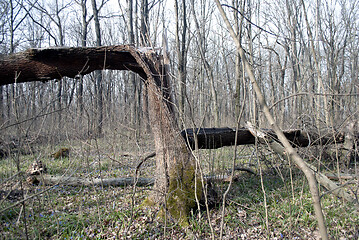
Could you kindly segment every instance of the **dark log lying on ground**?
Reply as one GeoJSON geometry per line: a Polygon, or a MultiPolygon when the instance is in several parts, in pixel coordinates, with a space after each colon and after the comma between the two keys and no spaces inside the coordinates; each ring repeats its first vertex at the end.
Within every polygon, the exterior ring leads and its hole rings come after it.
{"type": "MultiPolygon", "coordinates": [[[[186,129],[181,132],[182,137],[186,139],[187,144],[193,149],[195,149],[195,139],[194,135],[197,134],[198,146],[199,149],[214,149],[226,146],[230,146],[235,145],[236,128],[204,128],[186,129]]],[[[293,147],[305,147],[315,145],[325,145],[337,143],[344,143],[345,138],[345,134],[339,132],[327,134],[320,136],[316,133],[299,130],[289,130],[284,132],[284,134],[288,139],[291,143],[293,147]]],[[[255,137],[251,134],[249,130],[245,128],[239,128],[237,131],[237,145],[247,145],[255,143],[255,137]]],[[[262,129],[267,135],[276,140],[277,140],[276,134],[271,130],[266,129],[262,129]]]]}
{"type": "MultiPolygon", "coordinates": [[[[193,149],[195,149],[195,142],[194,133],[196,134],[198,142],[198,149],[212,149],[219,148],[225,146],[231,146],[235,144],[235,135],[236,131],[231,128],[226,128],[204,128],[186,129],[181,132],[182,137],[186,139],[187,144],[193,149]]],[[[242,128],[238,130],[237,137],[238,135],[237,141],[237,145],[242,145],[253,144],[255,143],[255,139],[251,133],[246,129],[242,128]]]]}

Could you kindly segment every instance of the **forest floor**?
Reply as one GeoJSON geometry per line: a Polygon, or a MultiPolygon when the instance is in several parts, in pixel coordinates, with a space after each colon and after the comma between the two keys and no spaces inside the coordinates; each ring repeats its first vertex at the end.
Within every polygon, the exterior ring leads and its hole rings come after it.
{"type": "MultiPolygon", "coordinates": [[[[154,149],[148,136],[145,145],[124,139],[109,139],[64,142],[56,146],[41,146],[33,155],[15,156],[0,160],[1,191],[0,196],[0,239],[181,239],[218,239],[221,232],[221,222],[223,218],[223,239],[318,239],[319,235],[307,183],[302,173],[272,155],[263,148],[259,150],[253,146],[240,147],[236,159],[237,164],[249,166],[258,174],[252,174],[245,172],[235,172],[238,177],[233,183],[223,209],[221,200],[210,212],[193,210],[190,219],[190,228],[185,231],[171,221],[165,221],[158,217],[159,208],[151,208],[140,206],[151,190],[151,186],[134,188],[133,186],[121,187],[70,186],[60,185],[53,186],[31,185],[23,181],[20,174],[15,176],[19,169],[25,171],[34,160],[41,160],[48,167],[48,174],[92,178],[132,177],[141,157],[154,149]],[[70,157],[56,160],[49,156],[61,147],[71,146],[70,157]],[[32,197],[22,203],[13,205],[26,197],[32,197]],[[255,159],[261,159],[260,163],[255,159]]],[[[353,205],[342,200],[321,188],[322,203],[331,239],[359,239],[359,213],[353,205]]],[[[234,152],[232,146],[216,150],[201,150],[196,152],[207,174],[225,174],[230,167],[234,152]]],[[[140,177],[152,177],[155,170],[155,159],[148,159],[141,168],[140,177]]],[[[215,182],[214,187],[220,197],[228,188],[228,182],[215,182]]],[[[358,193],[358,181],[348,185],[346,189],[353,194],[358,193]]]]}

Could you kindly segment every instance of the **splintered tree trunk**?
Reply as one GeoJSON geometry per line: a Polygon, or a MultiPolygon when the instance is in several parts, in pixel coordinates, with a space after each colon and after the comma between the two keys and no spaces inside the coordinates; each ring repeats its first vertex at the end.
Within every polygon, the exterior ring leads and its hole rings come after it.
{"type": "MultiPolygon", "coordinates": [[[[172,217],[178,220],[179,224],[184,227],[188,226],[187,216],[191,208],[195,207],[195,196],[200,197],[201,189],[201,185],[198,178],[196,181],[195,166],[195,162],[181,135],[179,134],[175,120],[171,96],[170,94],[171,90],[169,85],[168,76],[164,65],[155,64],[154,66],[160,77],[155,77],[154,81],[147,81],[149,106],[149,114],[152,131],[154,133],[156,152],[156,162],[157,166],[156,171],[157,177],[155,181],[155,189],[154,194],[147,199],[147,203],[151,204],[159,202],[166,202],[167,209],[172,217]]],[[[160,63],[158,56],[153,54],[149,56],[151,63],[160,63]]]]}
{"type": "Polygon", "coordinates": [[[72,77],[89,73],[93,71],[102,69],[131,70],[143,78],[148,88],[149,110],[149,116],[156,149],[156,163],[155,184],[153,194],[147,198],[146,204],[163,204],[173,218],[177,220],[180,225],[184,227],[188,226],[187,216],[191,208],[195,206],[196,193],[200,198],[201,184],[196,178],[195,162],[183,139],[179,133],[175,120],[170,88],[166,69],[161,59],[155,52],[147,48],[137,49],[131,46],[112,46],[108,47],[80,48],[62,48],[30,49],[24,52],[12,55],[0,60],[0,86],[16,82],[45,81],[65,76],[72,77]]]}

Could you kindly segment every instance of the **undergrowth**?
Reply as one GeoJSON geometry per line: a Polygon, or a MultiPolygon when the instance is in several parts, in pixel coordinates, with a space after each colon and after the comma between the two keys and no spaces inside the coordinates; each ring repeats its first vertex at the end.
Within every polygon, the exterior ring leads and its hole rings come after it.
{"type": "MultiPolygon", "coordinates": [[[[0,205],[0,239],[25,239],[27,234],[29,239],[190,239],[189,235],[176,224],[171,221],[164,222],[158,218],[159,207],[148,208],[140,207],[141,203],[149,193],[152,187],[137,187],[134,195],[132,186],[122,188],[116,187],[54,186],[37,186],[27,185],[21,174],[10,179],[16,172],[16,155],[0,161],[0,171],[2,190],[0,205]],[[14,205],[18,200],[32,196],[22,204],[14,205]]],[[[263,169],[263,182],[265,193],[267,210],[264,204],[264,194],[259,175],[245,172],[236,172],[236,179],[227,198],[224,216],[224,239],[316,239],[319,235],[308,185],[302,173],[298,170],[285,164],[267,153],[260,162],[263,169]]],[[[96,142],[66,142],[56,147],[44,146],[41,152],[33,155],[19,156],[21,170],[25,172],[32,161],[41,159],[47,166],[49,175],[68,175],[92,178],[100,178],[132,176],[140,158],[141,153],[148,152],[149,147],[136,150],[122,146],[110,145],[102,141],[96,142]],[[49,157],[57,148],[71,145],[70,157],[56,160],[49,157]],[[121,152],[132,151],[133,156],[122,156],[121,152]]],[[[354,239],[359,237],[359,214],[354,206],[331,194],[322,194],[322,204],[328,227],[329,234],[332,239],[354,239]]],[[[221,200],[216,207],[210,210],[208,217],[205,211],[192,210],[189,221],[191,233],[200,239],[211,238],[210,223],[218,239],[221,219],[221,200]]],[[[202,151],[198,152],[206,174],[227,174],[233,157],[233,149],[225,148],[221,150],[202,151]]],[[[251,167],[258,173],[258,163],[252,148],[244,147],[239,149],[237,164],[251,167]]],[[[154,160],[148,160],[141,169],[141,176],[152,177],[155,169],[154,160]]],[[[215,182],[215,188],[220,196],[225,190],[228,183],[215,182]]],[[[327,191],[322,188],[320,193],[327,191]]]]}

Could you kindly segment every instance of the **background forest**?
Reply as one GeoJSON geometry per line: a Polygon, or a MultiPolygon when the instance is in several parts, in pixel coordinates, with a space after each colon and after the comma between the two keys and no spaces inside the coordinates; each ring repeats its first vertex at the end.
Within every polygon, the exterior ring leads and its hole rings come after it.
{"type": "MultiPolygon", "coordinates": [[[[196,126],[234,126],[241,105],[245,105],[243,119],[255,119],[261,126],[265,127],[244,72],[234,44],[216,9],[214,2],[208,1],[135,1],[124,2],[108,1],[97,2],[89,1],[1,1],[1,53],[5,55],[31,48],[41,48],[51,46],[89,46],[131,44],[142,47],[162,47],[163,38],[168,42],[168,51],[171,59],[176,105],[183,118],[182,125],[193,124],[192,118],[196,126]]],[[[224,6],[252,64],[264,94],[279,123],[285,128],[322,127],[342,127],[347,119],[356,113],[357,71],[358,60],[357,1],[306,2],[304,11],[301,1],[236,1],[225,3],[240,11],[224,6]]],[[[106,129],[120,123],[135,129],[146,128],[146,98],[142,95],[145,91],[139,78],[126,72],[106,71],[76,80],[52,82],[48,84],[34,83],[2,87],[0,91],[1,119],[6,125],[14,123],[16,114],[12,103],[15,96],[18,106],[22,106],[21,120],[51,111],[58,111],[48,116],[42,131],[55,131],[57,135],[65,132],[56,130],[58,124],[76,135],[94,131],[97,125],[106,129]]],[[[34,124],[28,131],[38,130],[38,124],[34,124]]]]}
{"type": "MultiPolygon", "coordinates": [[[[138,207],[150,188],[75,187],[57,185],[49,189],[45,186],[27,186],[19,177],[34,160],[43,160],[50,174],[98,178],[132,176],[139,162],[154,149],[149,123],[147,89],[140,77],[128,71],[103,70],[71,79],[65,78],[45,83],[37,82],[0,86],[0,144],[6,150],[0,152],[1,191],[0,196],[0,236],[7,239],[28,238],[78,239],[121,238],[189,239],[177,226],[156,221],[156,213],[138,207]],[[60,148],[70,148],[70,155],[58,160],[50,156],[60,148]],[[16,205],[11,205],[37,192],[42,193],[16,205]],[[19,192],[10,191],[21,188],[19,192]]],[[[86,47],[131,44],[139,48],[151,48],[162,54],[169,53],[171,78],[179,129],[198,127],[230,127],[243,126],[248,120],[260,128],[271,128],[261,110],[235,45],[217,9],[215,1],[197,0],[0,0],[0,54],[4,56],[33,48],[60,47],[86,47]]],[[[320,136],[335,131],[352,133],[357,129],[359,86],[358,70],[359,58],[359,0],[324,1],[320,0],[234,0],[221,2],[251,65],[271,112],[282,129],[299,129],[314,132],[320,136]]],[[[291,164],[270,151],[264,146],[255,144],[250,146],[230,147],[214,150],[200,150],[193,153],[202,160],[206,174],[226,174],[234,157],[240,165],[252,168],[257,174],[244,173],[233,186],[223,211],[218,209],[205,214],[193,212],[192,235],[202,239],[218,236],[225,239],[274,238],[305,239],[318,237],[308,187],[302,174],[291,164]]],[[[348,182],[343,182],[352,196],[358,200],[358,173],[355,154],[350,157],[340,144],[329,146],[318,146],[298,149],[301,156],[323,171],[330,173],[343,173],[356,176],[348,182]]],[[[355,207],[321,189],[323,205],[330,235],[334,238],[353,239],[359,236],[359,218],[355,207]]],[[[146,161],[140,173],[144,177],[153,177],[154,162],[146,161]]],[[[225,192],[228,183],[219,182],[215,184],[219,196],[225,192]]]]}

